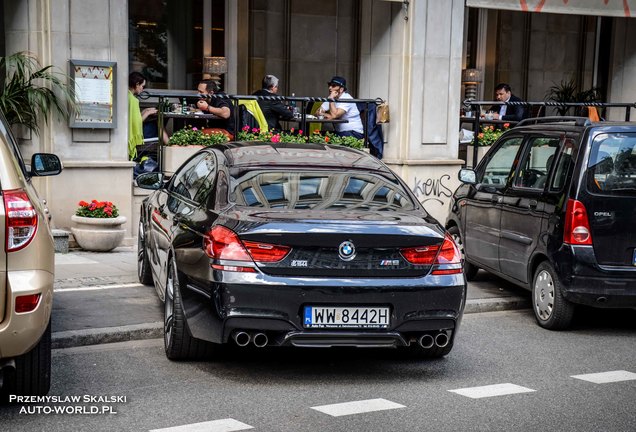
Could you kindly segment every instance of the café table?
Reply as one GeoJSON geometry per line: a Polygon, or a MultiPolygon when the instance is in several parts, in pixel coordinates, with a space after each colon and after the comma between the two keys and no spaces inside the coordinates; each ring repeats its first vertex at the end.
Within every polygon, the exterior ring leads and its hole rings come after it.
{"type": "Polygon", "coordinates": [[[330,124],[334,125],[339,124],[348,123],[348,120],[344,119],[333,119],[319,118],[315,116],[311,115],[305,115],[307,116],[286,120],[283,121],[290,123],[295,123],[299,125],[299,129],[302,130],[304,135],[308,135],[309,131],[307,125],[309,123],[330,124]]]}

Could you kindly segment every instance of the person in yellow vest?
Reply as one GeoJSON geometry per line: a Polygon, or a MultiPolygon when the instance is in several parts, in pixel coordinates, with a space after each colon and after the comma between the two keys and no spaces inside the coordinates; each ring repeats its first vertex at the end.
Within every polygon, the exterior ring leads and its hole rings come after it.
{"type": "MultiPolygon", "coordinates": [[[[150,116],[157,114],[157,107],[150,107],[140,111],[139,101],[137,97],[144,89],[146,85],[146,79],[144,75],[135,71],[129,74],[128,91],[128,151],[129,159],[133,160],[137,159],[137,147],[144,144],[143,122],[150,116]]],[[[168,137],[164,130],[164,139],[167,143],[168,137]]]]}

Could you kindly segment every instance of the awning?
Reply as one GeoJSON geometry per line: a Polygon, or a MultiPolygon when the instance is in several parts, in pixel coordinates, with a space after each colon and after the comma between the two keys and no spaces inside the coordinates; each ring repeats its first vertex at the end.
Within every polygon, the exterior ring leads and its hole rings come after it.
{"type": "Polygon", "coordinates": [[[632,17],[632,13],[636,13],[636,0],[466,0],[466,6],[479,8],[533,12],[540,12],[564,14],[605,16],[626,17],[632,17]]]}

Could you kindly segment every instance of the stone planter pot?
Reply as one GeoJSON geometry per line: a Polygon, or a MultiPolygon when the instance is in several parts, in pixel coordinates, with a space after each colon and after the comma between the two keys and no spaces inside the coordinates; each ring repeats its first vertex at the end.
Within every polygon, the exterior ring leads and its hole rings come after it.
{"type": "Polygon", "coordinates": [[[164,160],[163,165],[164,174],[171,175],[189,158],[204,147],[199,145],[184,146],[174,145],[164,146],[163,151],[163,156],[164,160]]]}
{"type": "Polygon", "coordinates": [[[125,235],[125,229],[121,226],[128,220],[123,216],[119,216],[115,218],[89,218],[72,215],[71,218],[75,225],[71,229],[75,240],[82,249],[89,251],[96,251],[103,252],[112,250],[120,244],[125,235]]]}

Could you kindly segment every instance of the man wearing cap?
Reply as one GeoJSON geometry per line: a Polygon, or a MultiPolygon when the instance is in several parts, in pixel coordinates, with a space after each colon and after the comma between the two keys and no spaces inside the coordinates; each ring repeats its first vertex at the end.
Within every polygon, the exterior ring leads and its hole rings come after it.
{"type": "Polygon", "coordinates": [[[321,106],[318,113],[319,115],[324,113],[324,117],[328,119],[340,119],[347,120],[347,123],[338,123],[334,124],[337,136],[352,136],[361,139],[365,136],[359,110],[358,109],[356,103],[338,102],[340,101],[353,98],[346,90],[346,81],[343,77],[335,76],[328,82],[329,95],[328,97],[337,101],[337,102],[324,102],[321,106]]]}

